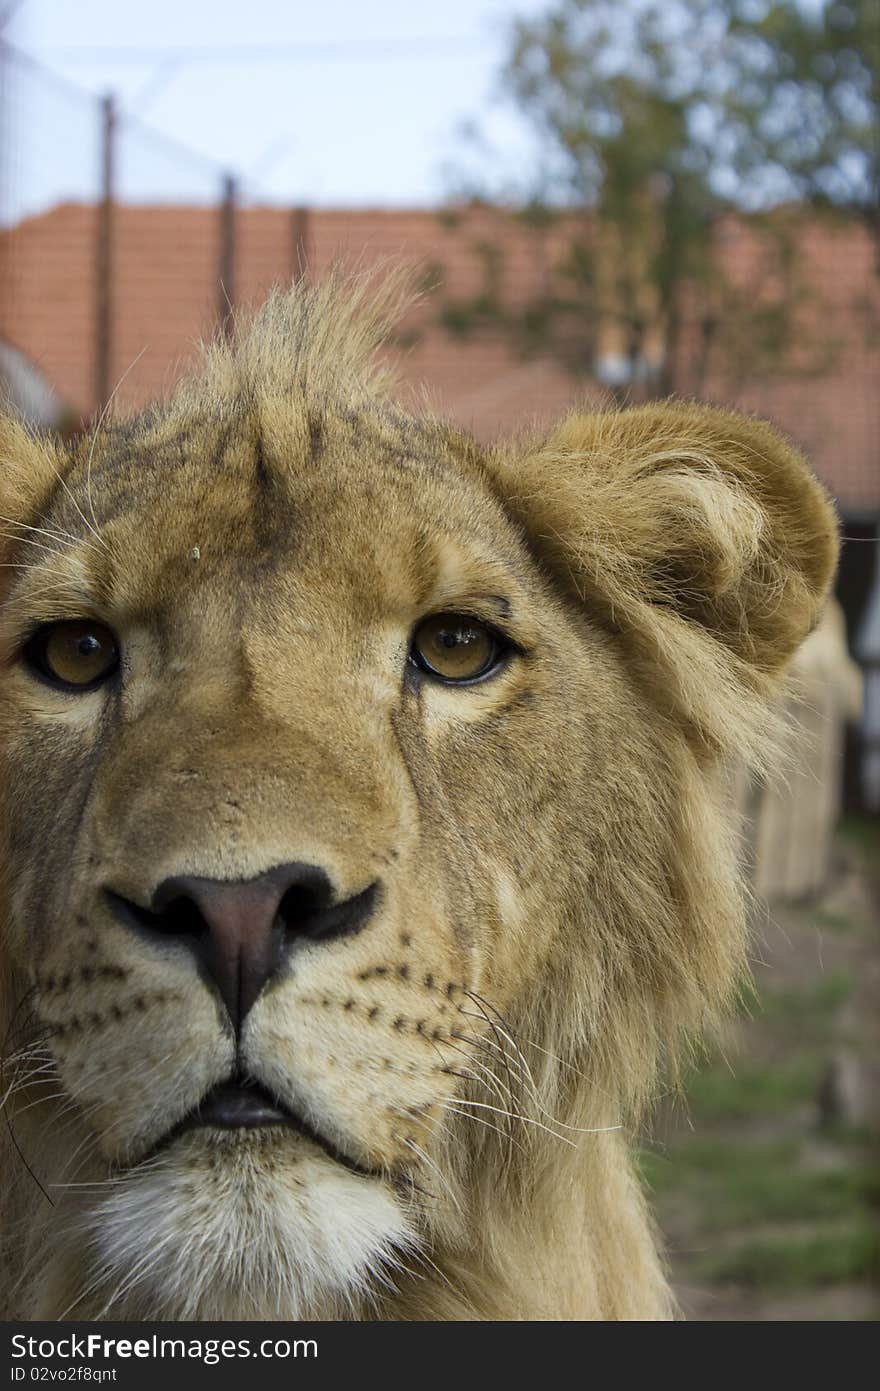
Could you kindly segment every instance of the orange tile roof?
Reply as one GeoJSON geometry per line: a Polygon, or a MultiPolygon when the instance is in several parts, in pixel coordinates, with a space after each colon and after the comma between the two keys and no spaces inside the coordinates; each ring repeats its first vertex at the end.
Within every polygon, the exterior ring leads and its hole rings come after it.
{"type": "MultiPolygon", "coordinates": [[[[849,513],[880,509],[880,301],[872,241],[864,226],[822,219],[798,224],[798,242],[810,301],[802,318],[805,342],[826,340],[834,347],[819,374],[808,367],[787,376],[740,373],[736,381],[718,365],[707,373],[700,393],[774,418],[801,446],[849,513]]],[[[498,290],[505,305],[523,305],[539,291],[570,230],[563,218],[538,234],[521,220],[485,207],[462,211],[316,210],[301,216],[280,208],[250,207],[237,211],[236,300],[252,303],[297,271],[303,230],[308,264],[318,274],[337,258],[362,264],[400,256],[422,263],[456,298],[475,294],[483,286],[486,245],[502,245],[498,290]]],[[[115,221],[114,381],[132,365],[117,395],[129,407],[167,390],[186,363],[188,345],[213,332],[217,313],[220,221],[216,208],[119,205],[115,221]]],[[[87,417],[94,405],[95,207],[65,203],[0,234],[0,338],[6,338],[34,362],[75,410],[87,417]]],[[[483,439],[550,422],[577,400],[601,401],[604,389],[587,377],[577,378],[549,354],[524,360],[499,327],[489,324],[464,339],[453,335],[439,321],[440,293],[427,294],[404,325],[414,340],[400,362],[403,387],[427,386],[434,405],[483,439]]],[[[746,224],[725,226],[722,250],[732,276],[748,287],[761,251],[746,224]]]]}

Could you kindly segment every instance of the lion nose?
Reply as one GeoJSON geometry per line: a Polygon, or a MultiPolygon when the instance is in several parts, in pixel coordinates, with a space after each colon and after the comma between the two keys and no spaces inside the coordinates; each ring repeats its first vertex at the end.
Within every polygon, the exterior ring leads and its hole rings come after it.
{"type": "Polygon", "coordinates": [[[329,876],[319,867],[300,863],[282,865],[247,881],[227,881],[191,876],[168,877],[155,890],[149,911],[140,908],[108,889],[108,895],[117,914],[155,937],[186,944],[215,984],[236,1032],[266,985],[279,972],[295,940],[326,941],[361,930],[374,908],[378,886],[375,882],[359,894],[337,903],[329,876]]]}

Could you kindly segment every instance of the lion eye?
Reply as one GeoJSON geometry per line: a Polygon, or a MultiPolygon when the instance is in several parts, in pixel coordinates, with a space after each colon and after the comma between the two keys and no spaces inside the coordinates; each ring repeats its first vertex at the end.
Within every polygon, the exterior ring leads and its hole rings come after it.
{"type": "Polygon", "coordinates": [[[25,658],[32,670],[40,677],[66,689],[82,691],[95,687],[114,673],[119,665],[119,652],[115,637],[111,630],[103,624],[87,620],[72,620],[45,625],[36,631],[25,648],[25,658]]]}
{"type": "Polygon", "coordinates": [[[477,620],[453,613],[443,613],[426,618],[416,627],[412,642],[412,658],[422,670],[446,683],[462,683],[475,681],[488,675],[497,667],[506,650],[506,645],[491,629],[477,620]]]}

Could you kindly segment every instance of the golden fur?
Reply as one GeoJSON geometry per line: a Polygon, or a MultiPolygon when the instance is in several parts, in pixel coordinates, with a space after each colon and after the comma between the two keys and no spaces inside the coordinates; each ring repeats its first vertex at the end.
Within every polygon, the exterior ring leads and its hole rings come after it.
{"type": "Polygon", "coordinates": [[[730,836],[716,790],[719,765],[734,752],[760,758],[772,733],[770,711],[787,661],[819,616],[837,555],[834,512],[800,456],[767,424],[703,406],[673,402],[566,419],[546,442],[484,451],[454,428],[393,405],[369,366],[394,294],[339,278],[276,296],[165,403],[66,449],[7,420],[0,428],[0,511],[4,516],[0,706],[3,1021],[2,1312],[6,1318],[664,1318],[672,1305],[626,1145],[646,1101],[687,1045],[724,1013],[744,961],[744,905],[730,836]],[[106,907],[106,885],[142,903],[169,873],[242,880],[293,859],[326,866],[343,898],[380,878],[381,905],[358,934],[302,947],[249,1013],[240,1046],[246,1067],[329,1138],[354,1171],[308,1137],[287,1131],[191,1132],[154,1152],[155,1143],[232,1067],[236,1045],[214,995],[185,951],[164,950],[123,926],[106,907]],[[415,679],[406,661],[411,630],[426,613],[461,609],[505,629],[520,650],[498,674],[456,689],[415,679]],[[123,648],[122,680],[88,695],[55,691],[23,667],[21,644],[36,624],[87,615],[112,625],[123,648]]]}

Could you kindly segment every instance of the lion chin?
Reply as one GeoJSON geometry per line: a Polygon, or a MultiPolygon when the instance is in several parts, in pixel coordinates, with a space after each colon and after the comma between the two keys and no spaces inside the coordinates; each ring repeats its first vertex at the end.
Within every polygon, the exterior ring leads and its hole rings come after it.
{"type": "Polygon", "coordinates": [[[146,1319],[288,1319],[349,1317],[371,1306],[415,1248],[416,1240],[397,1199],[382,1180],[353,1173],[319,1152],[312,1142],[272,1130],[199,1132],[183,1135],[156,1156],[122,1173],[85,1212],[68,1235],[78,1248],[90,1252],[90,1293],[77,1307],[76,1316],[146,1319]]]}

